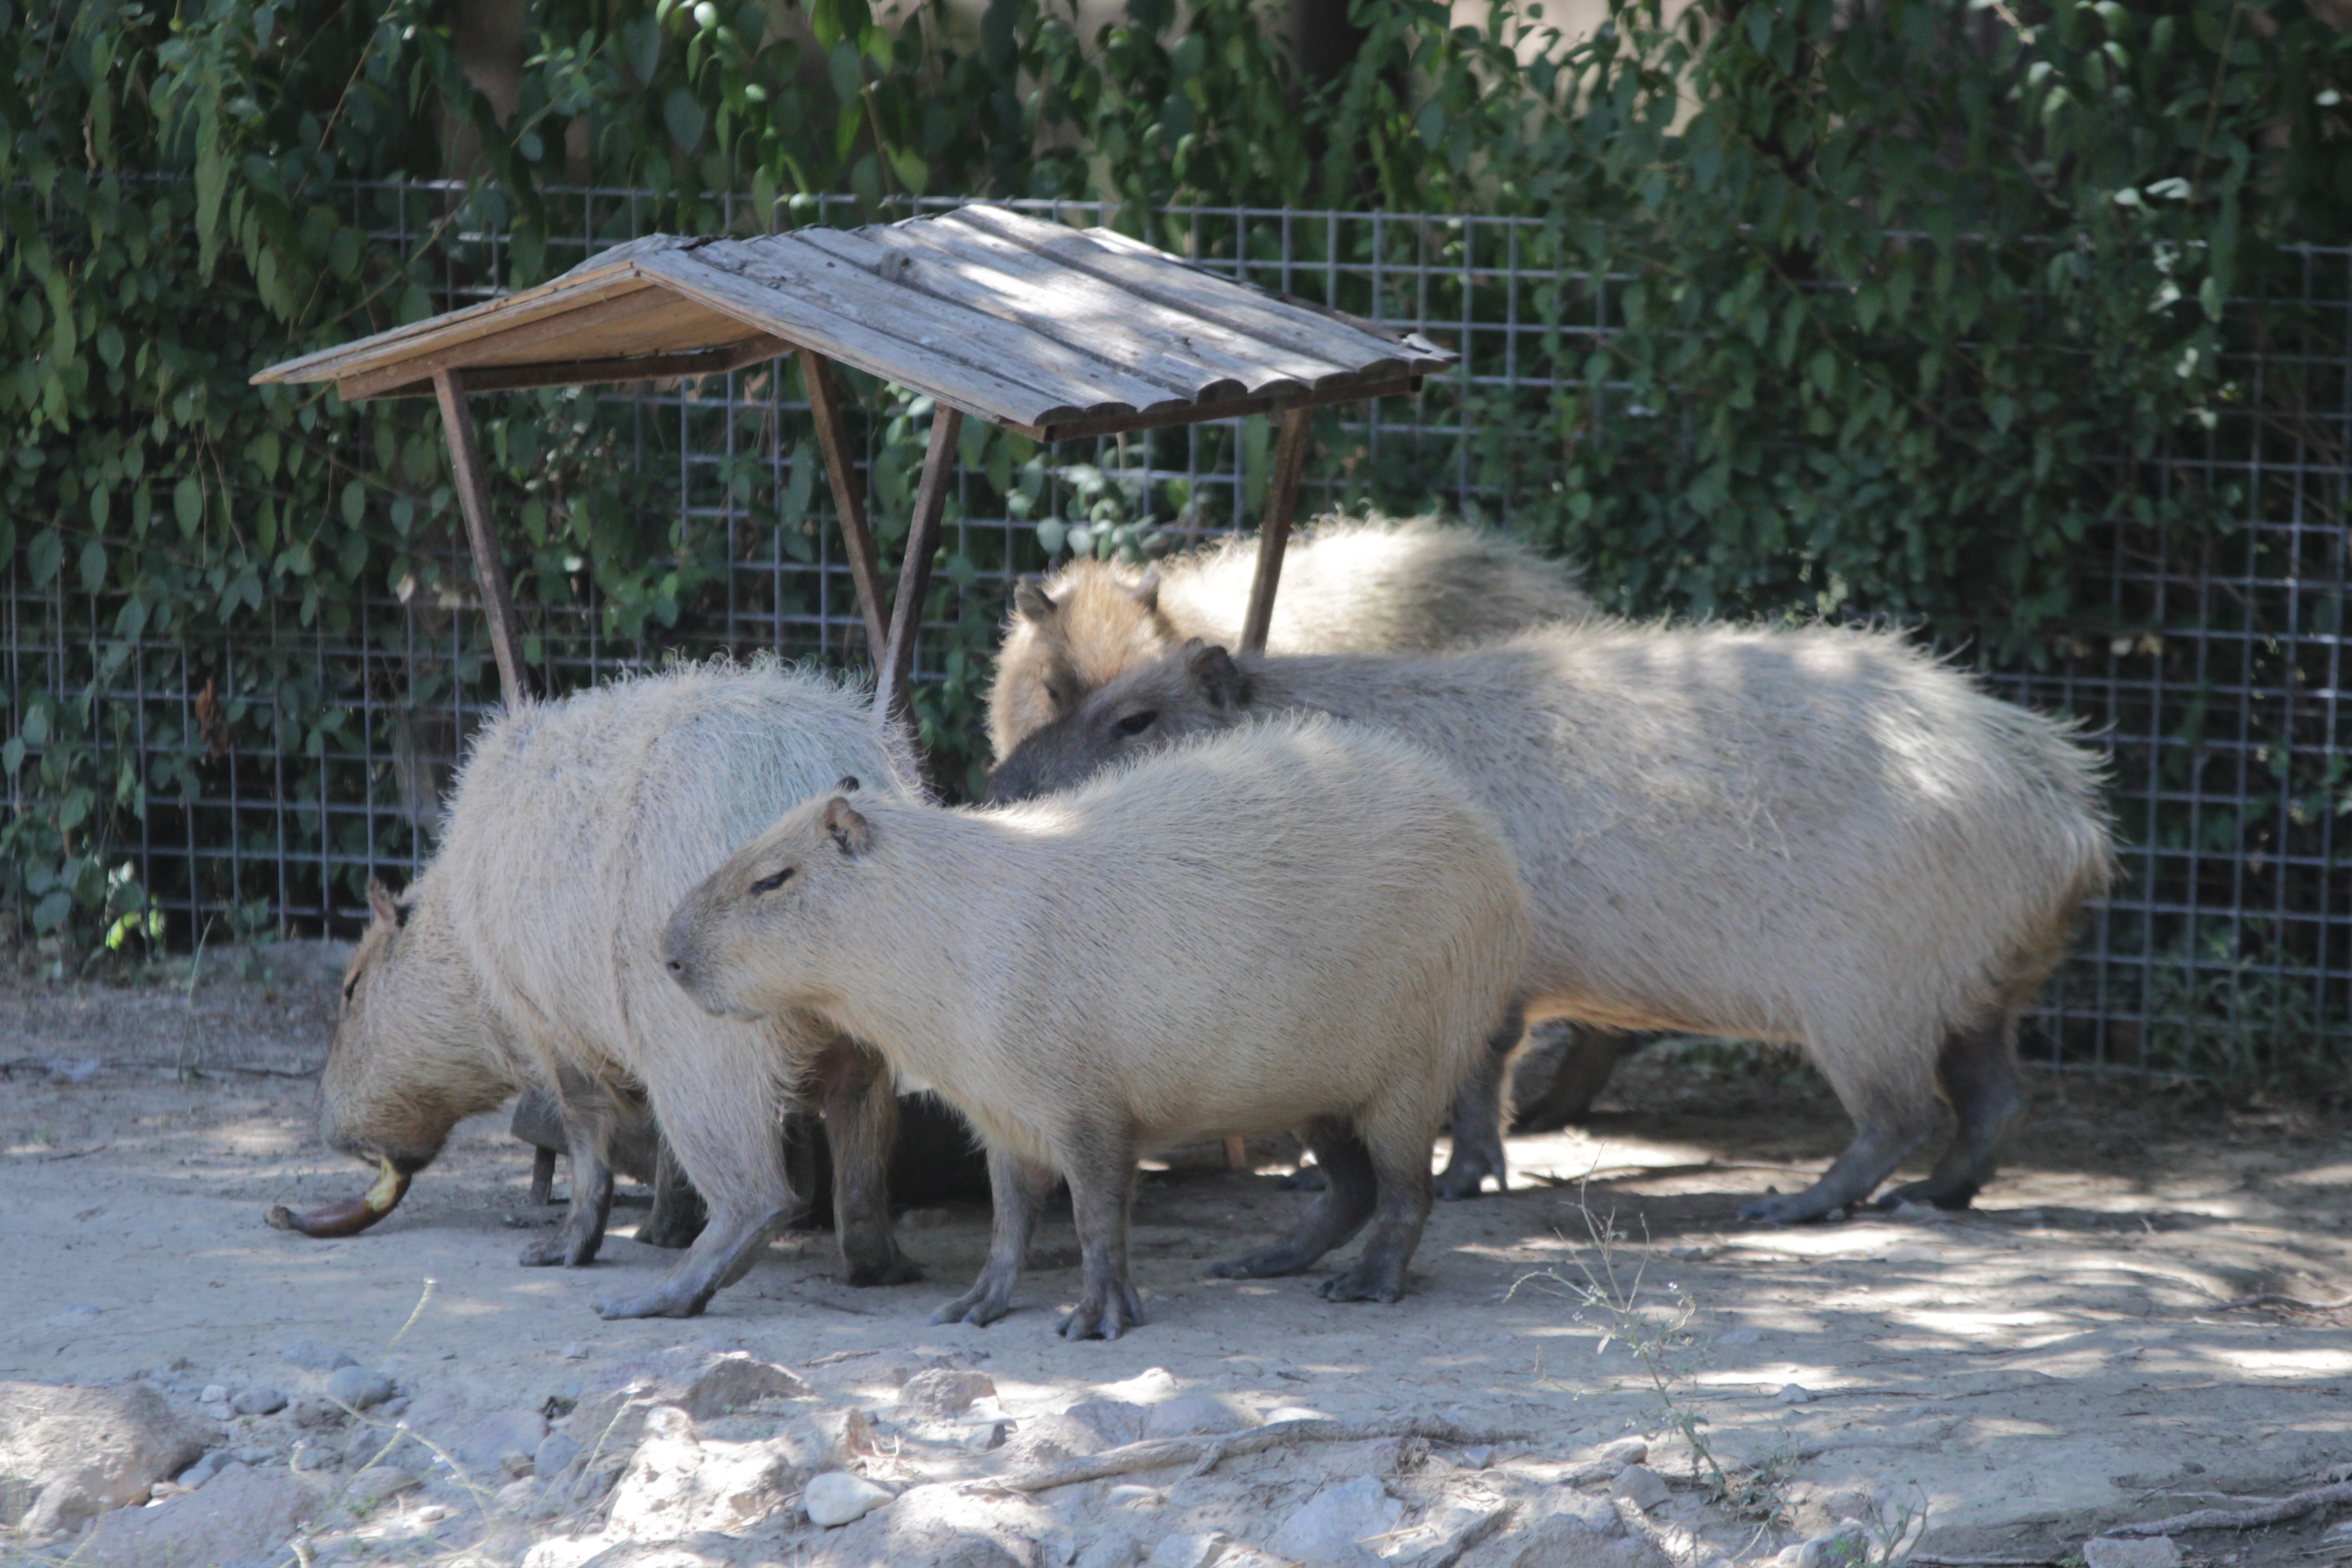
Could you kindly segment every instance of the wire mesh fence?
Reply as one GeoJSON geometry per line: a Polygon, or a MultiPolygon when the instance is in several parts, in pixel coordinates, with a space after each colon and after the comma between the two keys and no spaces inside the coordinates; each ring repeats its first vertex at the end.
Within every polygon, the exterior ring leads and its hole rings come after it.
{"type": "MultiPolygon", "coordinates": [[[[2233,526],[2187,545],[2117,517],[2081,547],[2108,584],[2106,613],[2031,664],[1983,671],[2006,695],[2083,720],[2109,756],[2126,875],[2044,996],[2032,1047],[2048,1061],[2239,1071],[2352,1032],[2352,802],[2343,702],[2347,483],[2352,483],[2352,251],[2295,250],[2235,369],[2247,396],[2221,412],[2197,451],[2175,441],[2160,479],[2227,496],[2233,526]]],[[[346,929],[363,916],[366,878],[405,881],[430,857],[440,791],[497,690],[457,529],[419,532],[407,570],[368,593],[341,635],[292,603],[257,602],[247,637],[197,656],[161,631],[122,638],[110,605],[56,579],[36,592],[12,564],[0,601],[0,653],[13,691],[99,692],[148,784],[135,840],[119,847],[179,942],[230,928],[346,929]],[[268,716],[325,711],[316,726],[268,716]]],[[[1461,367],[1417,394],[1321,412],[1301,510],[1408,500],[1500,527],[1559,452],[1549,417],[1564,392],[1580,393],[1601,422],[1639,416],[1593,353],[1616,326],[1612,296],[1630,279],[1558,264],[1534,220],[1207,208],[1159,215],[1155,237],[1229,275],[1433,336],[1462,354],[1461,367]]],[[[567,413],[563,470],[615,512],[675,532],[644,560],[654,613],[616,619],[593,567],[545,528],[546,495],[526,494],[510,520],[537,552],[517,580],[535,682],[559,691],[682,654],[764,650],[856,666],[866,640],[793,364],[783,360],[693,383],[522,394],[567,413]]],[[[1272,456],[1264,417],[1036,449],[968,422],[917,674],[930,695],[977,684],[1013,576],[1076,551],[1175,546],[1251,523],[1272,456]]],[[[511,260],[499,214],[454,185],[403,183],[349,187],[350,217],[431,274],[409,314],[459,307],[495,293],[511,260]]],[[[903,539],[926,404],[853,376],[867,495],[886,558],[903,539]]],[[[650,199],[623,189],[551,193],[564,220],[541,265],[550,273],[643,231],[650,199]]],[[[959,708],[919,695],[950,774],[983,742],[939,728],[959,708]]],[[[799,200],[774,220],[856,222],[848,207],[799,200]]],[[[477,406],[495,456],[520,464],[488,398],[477,406]]],[[[1926,629],[1945,648],[1981,647],[1969,626],[1926,629]]],[[[1032,204],[1040,214],[1091,224],[1096,208],[1032,204]]],[[[771,222],[743,203],[727,214],[740,228],[771,222]]]]}

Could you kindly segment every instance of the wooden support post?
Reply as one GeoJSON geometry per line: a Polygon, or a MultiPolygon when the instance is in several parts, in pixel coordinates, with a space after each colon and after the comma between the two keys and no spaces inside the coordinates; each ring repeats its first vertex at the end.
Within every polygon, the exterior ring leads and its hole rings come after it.
{"type": "Polygon", "coordinates": [[[1296,506],[1312,423],[1312,409],[1300,407],[1286,412],[1268,486],[1254,579],[1241,640],[1242,652],[1263,652],[1269,631],[1275,597],[1296,506]]]}
{"type": "Polygon", "coordinates": [[[952,480],[962,414],[940,402],[935,410],[891,618],[886,653],[880,660],[876,707],[886,722],[903,722],[914,733],[909,706],[911,674],[916,643],[947,490],[952,480]]]}
{"type": "Polygon", "coordinates": [[[876,546],[866,513],[838,392],[826,357],[804,348],[799,352],[803,376],[829,484],[835,498],[854,583],[867,637],[869,656],[879,664],[886,646],[885,617],[887,609],[876,546]]]}
{"type": "Polygon", "coordinates": [[[515,612],[498,543],[482,462],[466,398],[462,370],[441,367],[433,375],[464,518],[466,523],[506,708],[518,710],[528,699],[523,655],[515,612]]]}
{"type": "Polygon", "coordinates": [[[1244,1172],[1250,1168],[1246,1150],[1246,1141],[1244,1137],[1228,1135],[1223,1140],[1224,1155],[1229,1171],[1244,1172]]]}

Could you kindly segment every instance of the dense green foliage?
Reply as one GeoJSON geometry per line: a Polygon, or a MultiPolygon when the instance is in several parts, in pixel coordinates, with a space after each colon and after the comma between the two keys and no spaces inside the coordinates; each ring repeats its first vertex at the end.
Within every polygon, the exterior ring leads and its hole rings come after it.
{"type": "MultiPolygon", "coordinates": [[[[1333,81],[1297,80],[1275,23],[1245,0],[1139,0],[1094,37],[1064,8],[992,0],[970,37],[940,0],[885,18],[859,0],[761,4],[538,0],[516,105],[503,119],[459,69],[447,5],[415,0],[0,0],[0,545],[29,604],[52,595],[54,653],[13,677],[0,876],[36,931],[89,946],[161,932],[113,846],[149,810],[194,812],[242,747],[275,755],[275,785],[338,857],[367,858],[365,817],[330,818],[327,759],[364,748],[357,704],[387,677],[323,669],[312,638],[397,650],[402,626],[358,620],[360,590],[436,602],[455,512],[430,408],[247,386],[258,365],[445,308],[448,280],[521,286],[550,273],[549,236],[578,231],[581,179],[654,193],[639,226],[708,231],[748,213],[804,222],[817,195],[1054,195],[1117,200],[1122,227],[1181,245],[1187,204],[1528,214],[1543,222],[1515,261],[1544,277],[1524,306],[1563,328],[1605,312],[1606,343],[1556,336],[1557,396],[1462,390],[1482,508],[1589,565],[1603,596],[1639,612],[1889,613],[2021,659],[2093,616],[2069,559],[2089,527],[2122,513],[2156,530],[2210,528],[2225,499],[2153,481],[2167,441],[2244,402],[2222,352],[2276,241],[2341,238],[2352,208],[2351,45],[2289,0],[2187,0],[2158,5],[1885,0],[1846,21],[1832,0],[1694,7],[1669,23],[1653,0],[1624,2],[1596,37],[1559,38],[1532,5],[1496,5],[1485,30],[1454,29],[1428,0],[1358,0],[1363,49],[1333,81]],[[384,210],[352,181],[434,177],[458,153],[474,158],[470,186],[408,250],[370,238],[384,210]],[[185,685],[207,699],[143,710],[120,694],[185,685]],[[1605,305],[1582,276],[1622,277],[1605,305]]],[[[692,619],[724,568],[725,540],[681,524],[674,476],[632,466],[594,404],[550,392],[481,409],[514,520],[510,562],[542,662],[593,595],[604,636],[655,639],[692,619]]],[[[996,601],[959,591],[1013,563],[950,558],[933,593],[962,619],[922,695],[925,736],[957,774],[968,761],[996,601]]],[[[1136,549],[1184,497],[1115,492],[1064,469],[1078,499],[1041,535],[1055,549],[1136,549]]],[[[864,383],[886,544],[920,450],[922,409],[864,383]]],[[[1049,455],[968,426],[966,464],[1015,513],[1036,502],[1049,455]]],[[[811,494],[745,467],[723,476],[793,559],[807,559],[811,494]]],[[[1412,506],[1439,486],[1455,455],[1433,445],[1348,481],[1360,498],[1412,506]]],[[[186,887],[197,905],[269,917],[268,887],[186,887]]],[[[432,681],[475,681],[481,650],[466,647],[399,701],[429,706],[432,681]]]]}

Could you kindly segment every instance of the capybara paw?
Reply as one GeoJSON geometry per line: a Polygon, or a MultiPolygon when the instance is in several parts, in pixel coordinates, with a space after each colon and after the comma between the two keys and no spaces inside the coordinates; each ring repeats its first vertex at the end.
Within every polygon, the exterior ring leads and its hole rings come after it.
{"type": "Polygon", "coordinates": [[[1281,1178],[1277,1186],[1282,1191],[1319,1192],[1327,1189],[1328,1179],[1318,1166],[1304,1166],[1281,1178]]]}
{"type": "MultiPolygon", "coordinates": [[[[1465,1199],[1481,1196],[1486,1177],[1496,1173],[1482,1161],[1450,1166],[1433,1179],[1432,1189],[1436,1197],[1450,1201],[1465,1199]]],[[[1504,1184],[1498,1181],[1498,1188],[1504,1184]]]]}
{"type": "Polygon", "coordinates": [[[575,1245],[572,1239],[560,1233],[526,1248],[520,1257],[520,1263],[525,1267],[545,1267],[549,1266],[581,1267],[593,1261],[597,1249],[591,1247],[583,1249],[575,1245]]]}
{"type": "Polygon", "coordinates": [[[1143,1321],[1139,1301],[1112,1293],[1083,1301],[1059,1324],[1059,1332],[1066,1340],[1076,1341],[1097,1338],[1113,1342],[1143,1321]]]}
{"type": "Polygon", "coordinates": [[[1391,1304],[1402,1299],[1405,1291],[1402,1270],[1360,1267],[1323,1279],[1317,1286],[1317,1293],[1325,1299],[1337,1301],[1370,1301],[1391,1304]]]}
{"type": "Polygon", "coordinates": [[[1882,1210],[1892,1210],[1906,1204],[1927,1204],[1945,1210],[1963,1210],[1969,1208],[1980,1189],[1972,1183],[1951,1188],[1940,1188],[1931,1179],[1906,1184],[1889,1190],[1876,1199],[1874,1207],[1882,1210]]]}
{"type": "Polygon", "coordinates": [[[650,1221],[638,1227],[634,1238],[639,1243],[670,1250],[688,1249],[698,1236],[704,1225],[699,1221],[684,1222],[666,1221],[657,1225],[650,1221]]]}
{"type": "Polygon", "coordinates": [[[907,1257],[901,1255],[883,1263],[851,1263],[845,1269],[845,1279],[853,1287],[893,1286],[921,1281],[926,1276],[921,1267],[907,1257]]]}
{"type": "Polygon", "coordinates": [[[1297,1272],[1307,1265],[1282,1253],[1266,1251],[1237,1258],[1213,1261],[1204,1270],[1205,1278],[1248,1279],[1277,1277],[1297,1272]]]}
{"type": "Polygon", "coordinates": [[[1738,1216],[1742,1220],[1765,1223],[1786,1224],[1804,1223],[1824,1218],[1828,1211],[1808,1191],[1787,1195],[1771,1195],[1745,1203],[1739,1207],[1738,1216]]]}
{"type": "Polygon", "coordinates": [[[601,1318],[611,1320],[663,1317],[681,1318],[700,1315],[707,1300],[692,1293],[659,1288],[632,1295],[603,1298],[593,1303],[601,1318]]]}
{"type": "Polygon", "coordinates": [[[934,1325],[961,1322],[975,1327],[985,1326],[1007,1315],[1010,1311],[1009,1301],[982,1292],[973,1292],[946,1303],[930,1314],[929,1322],[934,1325]]]}

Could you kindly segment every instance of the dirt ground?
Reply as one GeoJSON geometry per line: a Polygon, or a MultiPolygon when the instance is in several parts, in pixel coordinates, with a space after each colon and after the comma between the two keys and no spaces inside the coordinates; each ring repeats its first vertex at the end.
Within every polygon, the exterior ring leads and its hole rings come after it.
{"type": "MultiPolygon", "coordinates": [[[[2258,1291],[2330,1300],[2352,1289],[2352,1120],[2307,1108],[2230,1108],[2194,1088],[2035,1073],[2033,1108],[1977,1208],[1772,1230],[1733,1218],[1742,1196],[1807,1181],[1844,1142],[1846,1124],[1811,1074],[1702,1050],[1635,1058],[1585,1129],[1512,1140],[1512,1189],[1437,1211],[1416,1259],[1413,1294],[1396,1307],[1325,1303],[1305,1281],[1205,1281],[1201,1265],[1277,1228],[1304,1198],[1280,1187],[1284,1151],[1266,1143],[1255,1175],[1181,1160],[1145,1178],[1134,1243],[1150,1321],[1118,1343],[1062,1343],[1050,1310],[1075,1293],[1076,1250],[1066,1217],[1049,1223],[1013,1316],[987,1329],[928,1327],[927,1313],[969,1281],[986,1247],[985,1204],[908,1213],[901,1231],[927,1281],[869,1291],[835,1282],[829,1235],[790,1238],[698,1322],[602,1322],[587,1304],[618,1276],[665,1270],[673,1256],[626,1239],[644,1208],[618,1207],[602,1262],[582,1272],[518,1269],[514,1254],[554,1213],[528,1205],[529,1155],[493,1117],[468,1124],[398,1213],[365,1236],[323,1242],[265,1228],[263,1208],[352,1197],[367,1173],[317,1145],[310,1113],[332,1010],[333,954],[267,948],[268,979],[238,978],[218,956],[126,989],[9,983],[0,999],[0,1378],[108,1384],[142,1376],[191,1405],[204,1385],[298,1386],[279,1354],[297,1337],[324,1338],[394,1377],[412,1428],[450,1446],[497,1412],[564,1407],[664,1354],[741,1349],[808,1374],[830,1408],[863,1409],[887,1451],[866,1467],[893,1490],[1003,1473],[1074,1403],[1209,1392],[1265,1417],[1300,1408],[1355,1424],[1433,1417],[1459,1431],[1387,1460],[1408,1527],[1488,1509],[1445,1550],[1368,1545],[1366,1562],[1507,1563],[1514,1529],[1568,1490],[1604,1495],[1602,1446],[1635,1434],[1675,1495],[1628,1520],[1675,1565],[1756,1561],[1857,1514],[1881,1545],[1947,1561],[2064,1562],[2098,1527],[2321,1485],[2352,1468],[2352,1340],[2343,1316],[2223,1306],[2258,1291]],[[992,1451],[913,1423],[897,1404],[908,1348],[987,1373],[1013,1442],[992,1451]]],[[[1044,1562],[1097,1562],[1108,1532],[1154,1542],[1213,1529],[1277,1562],[1281,1521],[1362,1460],[1299,1443],[1192,1473],[1169,1469],[1034,1494],[1009,1518],[1044,1562]]],[[[305,1561],[519,1562],[571,1568],[610,1543],[593,1512],[548,1517],[511,1486],[489,1499],[438,1478],[365,1526],[310,1542],[305,1561]]],[[[2182,1535],[2190,1560],[2252,1565],[2352,1558],[2325,1510],[2269,1531],[2182,1535]]],[[[706,1539],[699,1562],[808,1562],[824,1538],[781,1516],[734,1545],[706,1539]]],[[[232,1416],[224,1441],[283,1455],[303,1437],[281,1417],[232,1416]]]]}

